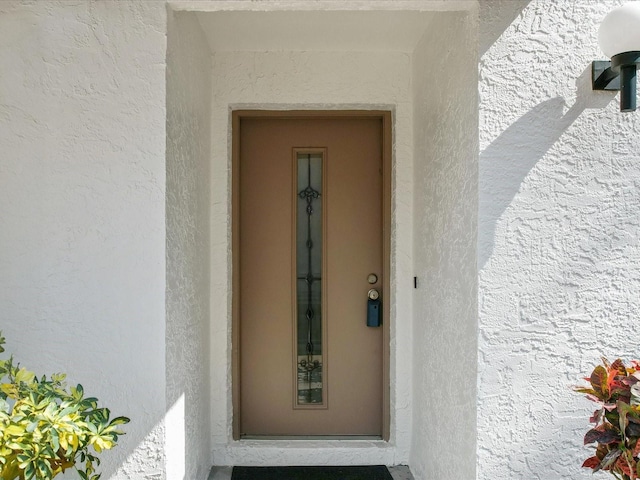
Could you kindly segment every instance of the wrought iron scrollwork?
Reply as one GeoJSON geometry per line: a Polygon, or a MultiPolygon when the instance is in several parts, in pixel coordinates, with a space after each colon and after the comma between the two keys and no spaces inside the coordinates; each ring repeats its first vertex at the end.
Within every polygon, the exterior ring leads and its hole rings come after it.
{"type": "Polygon", "coordinates": [[[314,358],[315,348],[313,334],[313,326],[316,315],[313,306],[313,284],[322,278],[318,275],[314,275],[312,259],[314,244],[312,236],[312,216],[314,213],[314,202],[321,198],[321,193],[312,187],[311,159],[311,155],[307,154],[307,186],[298,192],[298,197],[306,202],[307,228],[307,236],[305,244],[306,248],[306,275],[298,276],[298,280],[303,280],[306,284],[307,294],[305,315],[306,323],[306,358],[299,360],[298,365],[298,371],[304,375],[307,386],[305,403],[312,403],[312,375],[314,371],[320,369],[322,362],[314,358]]]}

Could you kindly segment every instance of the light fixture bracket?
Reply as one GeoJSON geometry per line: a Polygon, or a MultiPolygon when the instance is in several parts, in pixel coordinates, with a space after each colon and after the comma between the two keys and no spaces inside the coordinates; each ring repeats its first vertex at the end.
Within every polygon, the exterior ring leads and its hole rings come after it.
{"type": "Polygon", "coordinates": [[[605,60],[597,60],[592,62],[592,90],[620,91],[620,82],[619,73],[614,71],[611,67],[611,61],[605,60]]]}
{"type": "Polygon", "coordinates": [[[637,69],[640,64],[640,51],[631,51],[618,54],[611,57],[611,61],[592,61],[592,90],[621,91],[620,111],[634,111],[636,108],[636,73],[637,69]]]}

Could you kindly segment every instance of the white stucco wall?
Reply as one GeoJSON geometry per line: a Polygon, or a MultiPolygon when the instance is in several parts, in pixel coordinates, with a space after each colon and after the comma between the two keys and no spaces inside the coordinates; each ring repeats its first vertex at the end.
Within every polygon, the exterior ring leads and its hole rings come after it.
{"type": "Polygon", "coordinates": [[[164,469],[163,418],[165,411],[165,232],[165,6],[158,2],[33,2],[1,1],[0,14],[0,325],[17,360],[40,373],[67,372],[69,381],[82,383],[88,395],[95,395],[117,415],[128,415],[132,419],[118,448],[104,455],[103,478],[162,478],[164,469]]]}
{"type": "Polygon", "coordinates": [[[640,224],[640,113],[619,113],[617,98],[611,93],[590,91],[590,61],[604,58],[597,45],[597,29],[602,18],[620,1],[557,1],[482,1],[480,83],[479,346],[478,407],[478,478],[483,480],[532,479],[579,479],[591,477],[590,470],[579,468],[591,449],[581,446],[593,405],[570,389],[591,371],[601,356],[629,359],[638,357],[638,319],[640,279],[640,252],[638,243],[640,224]]]}
{"type": "Polygon", "coordinates": [[[477,11],[473,10],[439,14],[428,28],[413,54],[414,162],[414,266],[418,289],[414,289],[413,363],[413,429],[410,464],[416,480],[475,479],[476,447],[476,390],[477,312],[475,303],[477,292],[476,260],[477,228],[477,54],[475,48],[477,36],[477,11]]]}
{"type": "Polygon", "coordinates": [[[167,299],[166,342],[167,398],[166,439],[167,479],[206,479],[211,465],[210,444],[210,371],[209,367],[210,273],[210,179],[211,57],[208,45],[194,13],[168,11],[167,76],[167,299]]]}
{"type": "Polygon", "coordinates": [[[411,247],[411,150],[412,146],[410,80],[410,55],[404,53],[350,52],[213,52],[213,185],[212,246],[212,303],[217,306],[212,318],[212,409],[214,463],[218,465],[249,464],[329,464],[406,463],[408,459],[410,426],[411,316],[410,288],[412,276],[410,263],[411,247]],[[231,441],[231,346],[229,235],[230,108],[317,109],[390,109],[394,110],[395,132],[393,234],[395,239],[392,249],[392,302],[395,306],[392,319],[391,400],[392,415],[391,442],[275,442],[270,445],[264,442],[231,441]]]}
{"type": "MultiPolygon", "coordinates": [[[[614,94],[590,91],[589,63],[602,56],[596,44],[597,23],[619,1],[480,0],[479,130],[474,127],[474,109],[478,108],[474,14],[442,13],[414,52],[214,52],[210,60],[193,17],[171,18],[168,53],[166,7],[163,2],[0,2],[0,324],[18,361],[41,372],[63,371],[119,414],[133,418],[120,447],[105,455],[104,478],[202,478],[208,463],[411,463],[416,479],[475,478],[486,480],[582,478],[590,472],[579,468],[588,451],[581,446],[591,405],[569,389],[597,363],[599,356],[638,358],[635,312],[639,306],[640,115],[619,113],[614,94]],[[230,107],[291,108],[394,108],[394,203],[393,208],[392,441],[388,444],[297,443],[268,446],[231,441],[229,185],[229,111],[230,107]],[[207,328],[207,264],[211,271],[211,325],[207,328]],[[211,120],[211,172],[207,171],[207,122],[211,120]],[[476,281],[479,293],[477,350],[474,322],[476,281]],[[474,369],[478,354],[476,435],[474,369]],[[474,146],[478,133],[480,160],[476,177],[474,146]],[[477,276],[474,272],[476,224],[478,228],[477,276]],[[212,117],[206,117],[207,105],[206,92],[211,92],[212,117]],[[170,62],[165,93],[165,54],[170,62]],[[210,264],[207,260],[207,227],[210,233],[210,264]],[[472,211],[479,197],[477,225],[472,211]],[[420,288],[411,290],[415,274],[420,288]]],[[[267,2],[192,2],[197,8],[266,9],[267,2]]],[[[299,2],[299,8],[343,8],[348,2],[299,2]]],[[[400,2],[352,2],[359,9],[398,6],[400,2]]],[[[269,8],[286,9],[290,2],[269,2],[269,8]]]]}

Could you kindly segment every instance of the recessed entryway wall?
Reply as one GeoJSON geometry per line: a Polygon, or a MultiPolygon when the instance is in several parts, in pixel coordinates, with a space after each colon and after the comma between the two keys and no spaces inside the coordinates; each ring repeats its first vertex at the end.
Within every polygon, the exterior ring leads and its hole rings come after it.
{"type": "MultiPolygon", "coordinates": [[[[406,187],[400,189],[401,198],[395,198],[395,204],[411,205],[411,149],[412,143],[410,86],[411,82],[411,56],[403,52],[361,52],[281,51],[265,52],[243,51],[239,52],[214,52],[212,57],[215,76],[213,88],[213,137],[226,140],[214,146],[213,157],[224,161],[214,163],[213,177],[222,178],[228,174],[229,147],[228,143],[230,110],[235,109],[354,110],[392,110],[395,124],[395,190],[398,195],[398,182],[406,187]]],[[[229,425],[223,424],[224,430],[216,433],[224,438],[225,443],[218,446],[216,463],[225,464],[261,464],[265,462],[286,464],[297,463],[407,463],[410,423],[410,378],[411,290],[399,288],[397,278],[400,270],[405,278],[411,278],[410,265],[398,265],[398,257],[411,258],[411,211],[405,211],[405,222],[394,220],[395,244],[390,258],[393,266],[391,304],[395,306],[391,323],[392,336],[405,355],[398,357],[397,352],[392,352],[395,366],[391,375],[391,442],[367,441],[284,442],[229,442],[229,425]],[[398,412],[397,403],[405,404],[406,408],[398,412]],[[403,459],[396,460],[400,446],[403,459]]],[[[224,379],[225,391],[215,391],[213,404],[226,407],[213,412],[213,418],[229,419],[231,378],[224,379]]],[[[228,231],[226,226],[216,233],[211,242],[215,245],[228,241],[228,231]]],[[[214,338],[212,348],[229,350],[230,338],[214,338]]],[[[219,327],[222,331],[229,320],[228,314],[213,319],[213,325],[223,322],[219,327]]],[[[214,285],[227,285],[230,277],[216,278],[221,272],[214,272],[214,285]]]]}
{"type": "MultiPolygon", "coordinates": [[[[437,435],[456,445],[458,478],[471,478],[467,473],[475,470],[475,362],[467,352],[475,352],[475,275],[475,242],[477,138],[477,63],[475,2],[428,1],[422,2],[276,2],[176,2],[172,16],[196,16],[206,41],[190,45],[208,49],[210,64],[210,172],[203,172],[210,180],[210,323],[208,379],[210,383],[210,417],[205,419],[214,465],[309,464],[410,464],[419,473],[432,468],[441,447],[430,443],[437,435]],[[390,325],[390,441],[234,441],[232,437],[231,314],[231,111],[239,109],[296,110],[391,110],[393,129],[390,325]],[[463,439],[452,438],[445,420],[454,418],[444,400],[442,387],[466,413],[461,418],[456,414],[457,429],[469,432],[463,439]],[[453,355],[467,382],[457,383],[457,373],[440,371],[440,361],[448,363],[453,355]],[[444,286],[456,283],[456,292],[443,291],[444,286]],[[446,329],[455,322],[457,332],[446,329]]],[[[167,372],[169,380],[184,373],[167,372]]],[[[193,49],[184,48],[184,55],[194,56],[193,49]]],[[[179,93],[168,90],[168,98],[179,93]]]]}

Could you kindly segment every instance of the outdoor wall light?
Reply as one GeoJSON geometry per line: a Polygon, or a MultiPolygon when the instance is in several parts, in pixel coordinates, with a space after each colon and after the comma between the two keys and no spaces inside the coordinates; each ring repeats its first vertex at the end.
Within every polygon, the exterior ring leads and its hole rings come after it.
{"type": "Polygon", "coordinates": [[[640,61],[640,2],[632,2],[612,10],[602,21],[599,31],[599,43],[601,50],[612,60],[608,61],[593,61],[592,66],[592,90],[620,90],[620,111],[627,112],[636,110],[637,84],[636,72],[640,61]]]}

